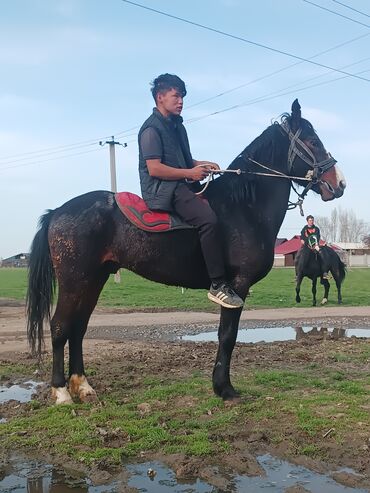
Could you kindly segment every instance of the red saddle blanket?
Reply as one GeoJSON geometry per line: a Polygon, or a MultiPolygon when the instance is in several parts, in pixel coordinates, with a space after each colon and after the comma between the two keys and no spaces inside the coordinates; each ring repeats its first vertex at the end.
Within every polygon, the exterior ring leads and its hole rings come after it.
{"type": "Polygon", "coordinates": [[[146,231],[155,232],[164,232],[171,231],[175,229],[184,229],[191,228],[193,227],[180,219],[177,215],[167,212],[151,211],[147,206],[143,199],[135,194],[128,192],[120,192],[115,194],[115,199],[118,206],[122,213],[137,227],[146,231]]]}

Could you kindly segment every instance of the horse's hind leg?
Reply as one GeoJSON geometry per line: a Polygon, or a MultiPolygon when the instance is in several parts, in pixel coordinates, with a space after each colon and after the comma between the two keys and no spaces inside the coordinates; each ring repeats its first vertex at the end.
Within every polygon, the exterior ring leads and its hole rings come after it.
{"type": "Polygon", "coordinates": [[[312,290],[313,300],[312,305],[315,306],[316,306],[317,302],[316,296],[317,292],[317,278],[314,278],[312,281],[312,290]]]}
{"type": "Polygon", "coordinates": [[[84,372],[82,349],[82,342],[90,316],[95,306],[101,290],[108,277],[107,273],[102,280],[89,283],[86,280],[82,282],[75,281],[73,287],[68,286],[68,289],[60,282],[58,301],[55,313],[51,322],[51,332],[53,353],[52,388],[52,395],[57,404],[72,403],[71,395],[66,388],[66,381],[64,371],[64,348],[65,344],[69,339],[69,364],[70,386],[71,393],[84,397],[89,394],[95,394],[87,382],[84,372]]]}
{"type": "Polygon", "coordinates": [[[341,286],[341,282],[339,273],[334,270],[331,270],[332,273],[336,284],[338,296],[338,304],[340,304],[342,303],[341,286]]]}
{"type": "Polygon", "coordinates": [[[97,394],[87,381],[85,374],[83,358],[83,347],[82,349],[83,338],[86,332],[88,324],[91,314],[95,307],[101,291],[110,274],[104,274],[101,278],[92,280],[85,285],[84,293],[80,298],[78,308],[75,313],[72,328],[69,337],[69,388],[71,395],[77,397],[84,402],[97,401],[97,394]]]}
{"type": "Polygon", "coordinates": [[[301,302],[300,291],[300,287],[302,282],[303,276],[298,274],[296,280],[296,302],[299,303],[301,302]]]}
{"type": "Polygon", "coordinates": [[[72,399],[66,387],[66,381],[64,371],[64,347],[68,339],[71,327],[71,307],[67,296],[63,295],[63,291],[59,291],[58,301],[54,316],[53,316],[50,324],[52,345],[53,360],[52,369],[52,378],[51,382],[52,390],[52,396],[56,403],[57,404],[68,404],[72,403],[72,399]]]}
{"type": "Polygon", "coordinates": [[[239,321],[242,309],[231,309],[221,308],[221,313],[220,324],[218,333],[219,345],[215,364],[213,372],[213,386],[214,392],[225,400],[231,400],[240,396],[235,390],[230,381],[230,363],[237,336],[239,321]]]}

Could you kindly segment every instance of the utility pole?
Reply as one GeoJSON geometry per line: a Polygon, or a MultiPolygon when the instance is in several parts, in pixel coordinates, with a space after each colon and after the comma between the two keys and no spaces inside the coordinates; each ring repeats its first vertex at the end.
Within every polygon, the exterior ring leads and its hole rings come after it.
{"type": "Polygon", "coordinates": [[[110,141],[104,141],[106,142],[100,141],[99,143],[102,147],[106,144],[110,145],[109,146],[110,160],[110,167],[111,187],[111,191],[115,193],[117,192],[116,168],[115,149],[115,145],[120,145],[123,147],[127,147],[127,143],[125,143],[121,144],[121,143],[114,140],[114,136],[112,136],[110,141]]]}
{"type": "MultiPolygon", "coordinates": [[[[117,191],[116,167],[115,150],[115,145],[120,145],[123,147],[127,147],[127,143],[121,143],[114,140],[114,136],[112,136],[110,141],[101,141],[98,143],[102,146],[109,144],[110,164],[111,191],[115,194],[117,191]]],[[[115,275],[114,274],[114,279],[117,284],[121,282],[120,270],[119,269],[115,275]]]]}

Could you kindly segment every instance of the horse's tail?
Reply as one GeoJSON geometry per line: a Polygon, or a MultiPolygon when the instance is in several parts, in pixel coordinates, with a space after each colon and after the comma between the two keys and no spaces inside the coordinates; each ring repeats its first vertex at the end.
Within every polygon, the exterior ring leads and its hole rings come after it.
{"type": "Polygon", "coordinates": [[[340,258],[338,254],[338,267],[340,279],[341,284],[345,278],[346,274],[346,265],[340,258]]]}
{"type": "Polygon", "coordinates": [[[40,358],[43,346],[43,324],[45,319],[50,321],[50,313],[53,296],[55,288],[55,274],[52,263],[48,240],[48,230],[53,211],[48,210],[40,219],[39,224],[40,228],[33,240],[30,253],[28,275],[28,287],[26,300],[27,320],[27,334],[32,353],[40,358]]]}

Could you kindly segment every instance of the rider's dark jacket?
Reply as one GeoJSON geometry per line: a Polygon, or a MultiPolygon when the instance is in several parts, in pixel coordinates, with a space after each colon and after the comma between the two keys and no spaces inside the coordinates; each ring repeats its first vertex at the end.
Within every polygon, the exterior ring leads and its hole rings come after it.
{"type": "Polygon", "coordinates": [[[309,246],[309,238],[314,235],[317,239],[318,245],[320,241],[320,230],[317,226],[313,225],[311,226],[305,225],[302,230],[301,233],[301,238],[305,243],[306,246],[309,246]]]}
{"type": "Polygon", "coordinates": [[[139,145],[139,171],[142,196],[149,208],[154,210],[173,211],[172,200],[174,191],[180,181],[166,180],[150,176],[143,154],[140,143],[142,132],[147,128],[152,127],[157,131],[160,137],[162,145],[162,152],[161,163],[174,168],[193,168],[193,161],[190,149],[186,130],[182,122],[182,116],[171,116],[166,119],[155,107],[151,116],[145,121],[140,130],[138,135],[139,145]]]}

